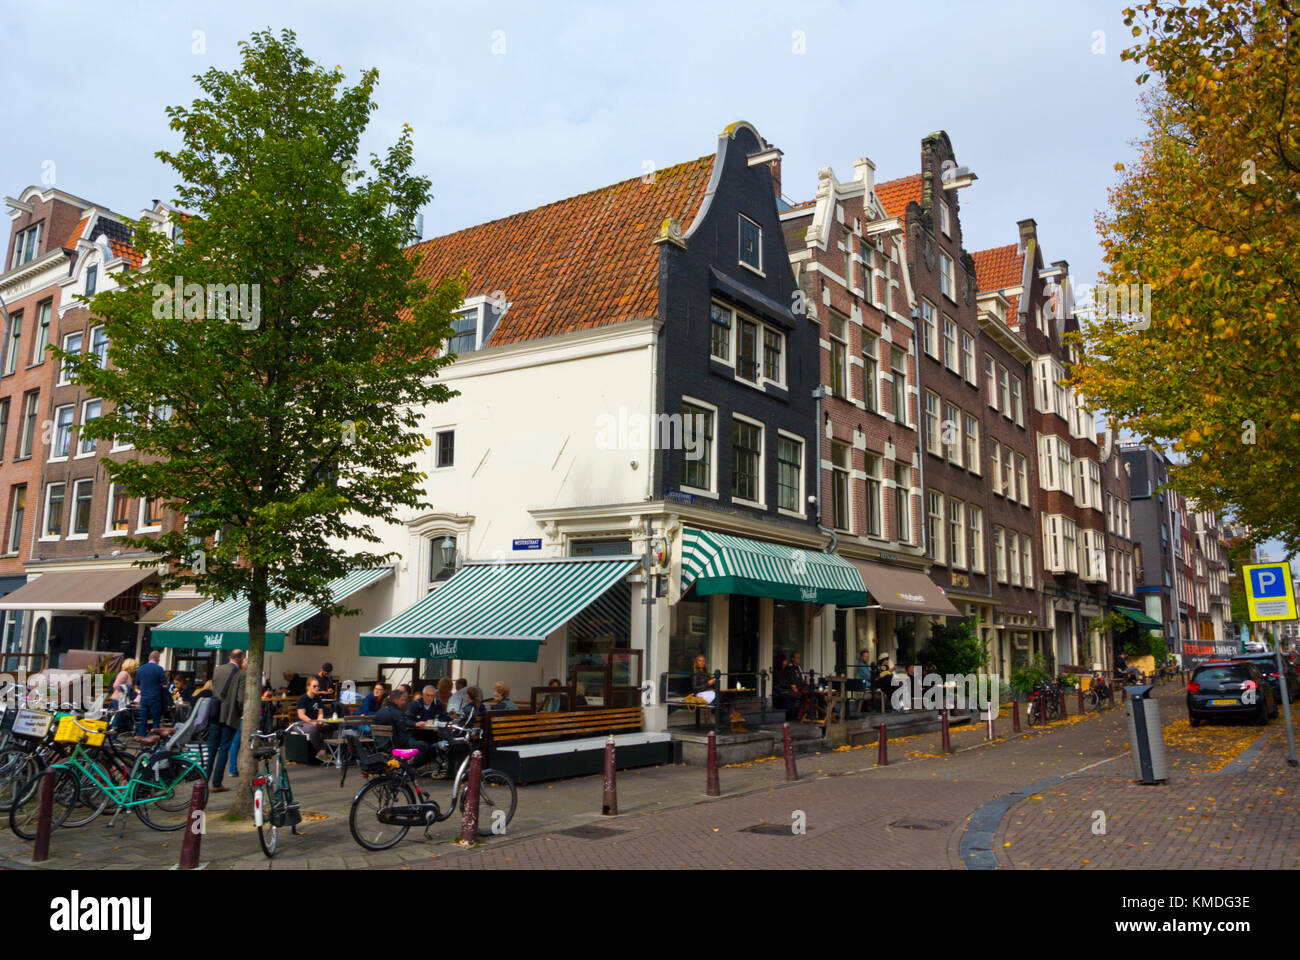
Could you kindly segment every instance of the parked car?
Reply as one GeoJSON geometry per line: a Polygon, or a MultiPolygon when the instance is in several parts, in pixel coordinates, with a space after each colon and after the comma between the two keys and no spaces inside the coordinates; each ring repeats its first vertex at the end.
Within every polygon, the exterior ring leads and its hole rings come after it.
{"type": "Polygon", "coordinates": [[[1203,720],[1219,717],[1248,717],[1263,725],[1278,713],[1278,699],[1271,684],[1267,682],[1257,665],[1248,659],[1216,661],[1197,666],[1187,687],[1187,705],[1190,725],[1196,727],[1203,720]]]}
{"type": "MultiPolygon", "coordinates": [[[[1231,658],[1235,661],[1247,661],[1255,663],[1265,678],[1269,680],[1279,701],[1281,697],[1281,689],[1277,672],[1277,659],[1273,652],[1262,654],[1240,654],[1231,658]]],[[[1287,690],[1289,702],[1294,704],[1300,696],[1300,674],[1284,654],[1283,659],[1283,668],[1287,676],[1287,690]]]]}

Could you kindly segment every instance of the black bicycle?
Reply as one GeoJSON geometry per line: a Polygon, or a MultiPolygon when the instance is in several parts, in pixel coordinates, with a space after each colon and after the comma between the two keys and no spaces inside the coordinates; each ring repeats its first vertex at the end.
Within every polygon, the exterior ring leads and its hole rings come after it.
{"type": "MultiPolygon", "coordinates": [[[[349,829],[355,841],[367,850],[378,851],[391,848],[404,838],[411,827],[428,828],[451,817],[458,808],[464,811],[468,789],[468,770],[473,747],[481,737],[481,730],[448,724],[446,728],[458,735],[438,748],[449,752],[452,745],[468,747],[453,780],[450,800],[445,811],[422,790],[416,770],[407,762],[415,750],[394,750],[392,756],[381,752],[368,753],[363,741],[352,739],[352,750],[366,782],[354,797],[349,814],[349,829]]],[[[509,776],[500,771],[485,769],[480,773],[479,794],[480,813],[478,835],[484,837],[502,834],[513,817],[517,802],[516,786],[509,776]]]]}
{"type": "Polygon", "coordinates": [[[1083,706],[1085,712],[1103,710],[1114,706],[1115,702],[1113,689],[1100,672],[1094,672],[1088,690],[1084,693],[1083,706]]]}
{"type": "Polygon", "coordinates": [[[260,773],[250,782],[254,788],[254,819],[263,853],[269,858],[274,856],[278,848],[279,829],[288,825],[294,835],[299,835],[298,826],[302,819],[298,802],[294,800],[286,766],[282,756],[282,746],[286,730],[282,730],[268,734],[254,733],[251,739],[254,759],[260,763],[260,773]]]}

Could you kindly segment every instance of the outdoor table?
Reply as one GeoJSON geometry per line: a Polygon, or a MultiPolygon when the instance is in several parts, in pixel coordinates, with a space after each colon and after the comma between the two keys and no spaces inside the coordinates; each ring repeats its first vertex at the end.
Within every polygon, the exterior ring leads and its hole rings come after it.
{"type": "MultiPolygon", "coordinates": [[[[336,718],[330,717],[320,718],[320,722],[326,723],[332,727],[342,728],[366,725],[372,720],[369,716],[340,716],[336,718]]],[[[331,756],[330,763],[337,768],[343,767],[343,743],[331,744],[327,743],[331,756]]],[[[332,734],[327,739],[340,739],[332,734]]]]}

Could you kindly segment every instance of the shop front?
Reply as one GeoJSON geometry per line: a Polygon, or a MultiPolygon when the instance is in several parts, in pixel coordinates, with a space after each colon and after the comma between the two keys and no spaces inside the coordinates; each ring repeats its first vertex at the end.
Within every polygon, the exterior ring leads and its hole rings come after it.
{"type": "Polygon", "coordinates": [[[940,586],[921,570],[860,559],[851,559],[870,595],[870,604],[854,611],[856,644],[850,662],[864,649],[870,651],[873,661],[887,655],[894,666],[916,663],[928,640],[930,623],[937,618],[959,617],[963,614],[940,586]]]}

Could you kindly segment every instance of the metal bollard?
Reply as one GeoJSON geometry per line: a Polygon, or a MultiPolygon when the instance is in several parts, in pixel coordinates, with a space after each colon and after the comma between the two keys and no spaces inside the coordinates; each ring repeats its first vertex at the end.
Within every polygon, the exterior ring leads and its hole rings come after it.
{"type": "Polygon", "coordinates": [[[795,759],[793,745],[788,722],[784,722],[782,726],[786,781],[795,781],[799,780],[795,759]]]}
{"type": "Polygon", "coordinates": [[[1081,682],[1077,689],[1077,706],[1078,712],[1081,716],[1085,712],[1084,701],[1084,692],[1081,682]]]}
{"type": "Polygon", "coordinates": [[[194,828],[197,821],[201,824],[205,807],[207,782],[199,779],[194,784],[187,814],[185,833],[182,840],[178,870],[192,870],[198,866],[202,831],[194,828]]]}
{"type": "Polygon", "coordinates": [[[888,765],[887,752],[887,732],[886,723],[882,721],[879,725],[878,730],[878,754],[877,765],[883,766],[888,765]]]}
{"type": "Polygon", "coordinates": [[[1013,733],[1017,733],[1021,732],[1021,728],[1018,699],[1013,698],[1011,701],[1013,726],[1013,733]]]}
{"type": "Polygon", "coordinates": [[[718,762],[716,738],[715,730],[708,733],[707,752],[706,796],[720,796],[720,789],[718,771],[718,762]]]}
{"type": "Polygon", "coordinates": [[[38,813],[37,830],[32,860],[36,862],[42,862],[48,859],[50,835],[52,827],[52,811],[54,786],[57,774],[54,770],[46,769],[41,775],[39,787],[40,791],[38,813]]]}
{"type": "Polygon", "coordinates": [[[941,711],[941,735],[942,749],[944,753],[952,753],[949,725],[949,712],[947,706],[944,706],[941,711]]]}
{"type": "Polygon", "coordinates": [[[1067,702],[1064,689],[1063,688],[1058,691],[1058,697],[1060,712],[1060,718],[1064,719],[1068,716],[1067,711],[1067,702]]]}
{"type": "Polygon", "coordinates": [[[482,768],[482,752],[476,749],[471,755],[460,833],[460,844],[471,845],[476,842],[478,833],[480,788],[482,768]]]}
{"type": "Polygon", "coordinates": [[[616,780],[615,743],[613,736],[609,735],[605,745],[602,816],[612,816],[618,814],[618,810],[616,780]]]}
{"type": "Polygon", "coordinates": [[[986,740],[991,741],[996,740],[995,723],[995,711],[991,702],[987,710],[987,733],[986,740]]]}
{"type": "Polygon", "coordinates": [[[1127,691],[1126,687],[1121,682],[1120,686],[1121,696],[1121,703],[1125,703],[1127,700],[1127,691]]]}

